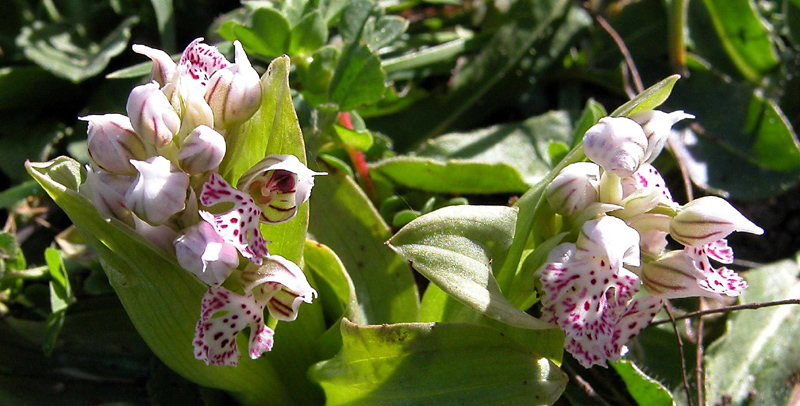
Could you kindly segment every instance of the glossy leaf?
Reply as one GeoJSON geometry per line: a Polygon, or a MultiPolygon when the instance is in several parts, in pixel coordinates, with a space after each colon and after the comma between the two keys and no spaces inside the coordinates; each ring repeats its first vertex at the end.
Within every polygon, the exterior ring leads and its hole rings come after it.
{"type": "Polygon", "coordinates": [[[244,26],[239,24],[233,25],[233,33],[247,51],[269,57],[279,56],[287,51],[291,34],[291,28],[289,23],[283,15],[278,11],[268,7],[260,7],[253,14],[250,26],[244,26]]]}
{"type": "Polygon", "coordinates": [[[336,135],[341,143],[350,148],[360,151],[366,151],[373,145],[373,135],[368,131],[357,131],[349,129],[334,123],[333,128],[336,135]]]}
{"type": "Polygon", "coordinates": [[[567,377],[554,364],[488,327],[466,324],[434,323],[417,323],[374,326],[359,326],[346,320],[342,322],[343,350],[334,358],[316,365],[309,374],[325,389],[328,405],[370,405],[387,404],[398,405],[426,404],[449,405],[521,404],[536,405],[550,405],[558,398],[566,385],[567,377]]]}
{"type": "Polygon", "coordinates": [[[307,239],[304,252],[304,260],[307,267],[311,270],[319,292],[319,299],[322,303],[330,320],[346,317],[358,323],[365,321],[364,310],[358,302],[357,293],[351,279],[339,257],[328,247],[318,242],[307,239]]]}
{"type": "Polygon", "coordinates": [[[409,24],[407,20],[398,16],[383,16],[376,21],[373,33],[368,40],[369,47],[374,50],[378,50],[383,47],[390,44],[394,40],[405,32],[409,24]]]}
{"type": "Polygon", "coordinates": [[[121,53],[127,48],[131,33],[131,28],[139,22],[138,17],[132,16],[125,20],[110,33],[99,43],[94,43],[84,48],[76,44],[83,41],[77,38],[78,34],[71,31],[69,26],[60,24],[46,25],[40,22],[31,26],[24,27],[17,40],[17,44],[23,49],[26,57],[55,75],[70,80],[75,83],[80,82],[98,74],[107,66],[111,58],[121,53]]]}
{"type": "Polygon", "coordinates": [[[680,77],[679,75],[672,75],[648,88],[643,92],[637,95],[632,99],[613,111],[610,115],[614,117],[625,116],[629,116],[635,112],[654,109],[664,103],[670,95],[675,84],[680,77]]]}
{"type": "Polygon", "coordinates": [[[631,361],[625,359],[610,363],[611,365],[624,381],[626,389],[639,405],[658,406],[673,406],[674,402],[670,393],[662,384],[647,375],[631,361]]]}
{"type": "Polygon", "coordinates": [[[308,230],[314,238],[334,250],[347,270],[358,293],[358,300],[364,310],[366,321],[371,324],[409,322],[417,320],[419,306],[417,289],[411,270],[403,260],[383,243],[391,237],[391,231],[364,193],[351,178],[335,173],[318,180],[311,197],[311,216],[308,230]]]}
{"type": "MultiPolygon", "coordinates": [[[[708,403],[714,404],[722,402],[731,405],[788,405],[797,385],[793,387],[797,374],[797,367],[800,363],[800,354],[797,350],[797,337],[800,332],[800,315],[795,304],[775,307],[738,311],[730,314],[727,325],[727,334],[710,346],[705,359],[708,403]],[[758,396],[752,397],[753,392],[758,396]]],[[[745,277],[750,286],[740,297],[741,303],[752,303],[800,297],[800,267],[795,259],[780,262],[747,272],[745,277]]]]}
{"type": "Polygon", "coordinates": [[[390,246],[412,265],[415,269],[455,299],[487,316],[519,328],[534,329],[548,329],[554,326],[521,311],[509,303],[502,294],[493,273],[493,267],[499,270],[513,239],[517,213],[517,209],[500,206],[453,206],[444,208],[422,216],[408,224],[389,240],[390,246]]]}

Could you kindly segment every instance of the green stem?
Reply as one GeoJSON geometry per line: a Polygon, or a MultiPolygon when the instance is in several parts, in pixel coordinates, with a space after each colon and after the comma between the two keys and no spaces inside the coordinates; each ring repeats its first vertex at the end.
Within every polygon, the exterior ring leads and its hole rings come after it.
{"type": "Polygon", "coordinates": [[[674,72],[679,74],[686,75],[686,64],[687,60],[685,32],[686,34],[687,8],[689,0],[672,0],[669,7],[668,16],[668,41],[669,57],[670,63],[674,72]]]}

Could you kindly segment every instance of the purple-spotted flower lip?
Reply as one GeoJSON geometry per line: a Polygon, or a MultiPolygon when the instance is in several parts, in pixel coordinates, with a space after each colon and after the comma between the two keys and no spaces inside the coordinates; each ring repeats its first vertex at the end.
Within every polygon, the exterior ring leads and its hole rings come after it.
{"type": "Polygon", "coordinates": [[[273,318],[284,321],[292,321],[296,319],[301,302],[311,303],[318,294],[309,283],[302,270],[293,262],[279,255],[269,255],[264,261],[262,266],[249,265],[241,274],[242,285],[245,292],[253,292],[259,301],[266,301],[268,310],[273,318]]]}

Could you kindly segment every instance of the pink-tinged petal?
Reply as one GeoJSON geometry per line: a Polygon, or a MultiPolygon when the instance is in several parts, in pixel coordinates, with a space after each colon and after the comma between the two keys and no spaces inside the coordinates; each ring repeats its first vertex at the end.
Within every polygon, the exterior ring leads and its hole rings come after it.
{"type": "Polygon", "coordinates": [[[726,239],[722,239],[710,243],[706,245],[705,250],[708,257],[717,261],[724,264],[729,264],[733,263],[734,255],[732,248],[728,246],[726,239]]]}
{"type": "Polygon", "coordinates": [[[128,117],[120,114],[107,114],[103,115],[91,115],[78,118],[88,122],[88,137],[87,146],[90,159],[101,169],[119,175],[136,175],[136,169],[130,164],[129,160],[144,160],[148,158],[146,147],[134,130],[128,117]]]}
{"type": "Polygon", "coordinates": [[[703,289],[716,295],[739,296],[748,286],[747,282],[742,278],[736,272],[725,267],[714,268],[710,262],[709,257],[715,258],[719,257],[730,263],[733,259],[733,252],[727,245],[726,240],[720,240],[705,245],[701,247],[686,247],[685,251],[692,260],[696,269],[705,276],[698,279],[698,285],[703,289]],[[710,250],[715,253],[709,255],[710,250]]]}
{"type": "Polygon", "coordinates": [[[653,319],[663,306],[664,302],[661,298],[654,296],[645,296],[630,302],[625,311],[617,321],[613,335],[613,339],[606,350],[610,353],[609,360],[616,361],[619,357],[624,355],[627,351],[625,344],[640,333],[653,319]]]}
{"type": "Polygon", "coordinates": [[[294,263],[280,256],[272,255],[267,257],[262,266],[249,265],[241,274],[243,289],[247,292],[253,291],[260,303],[266,303],[271,316],[277,320],[292,321],[296,319],[301,302],[311,303],[318,293],[310,285],[302,270],[294,263]]]}
{"type": "Polygon", "coordinates": [[[107,219],[113,217],[125,221],[129,221],[130,213],[125,204],[125,194],[130,187],[134,179],[132,177],[116,175],[98,169],[94,169],[87,165],[86,168],[87,174],[86,181],[80,188],[80,192],[90,200],[103,218],[107,219]]]}
{"type": "Polygon", "coordinates": [[[763,230],[746,218],[728,202],[721,198],[714,196],[707,196],[693,200],[681,208],[670,224],[670,235],[677,241],[686,246],[701,246],[724,238],[734,231],[747,232],[758,235],[763,234],[763,230]]]}
{"type": "Polygon", "coordinates": [[[168,226],[164,225],[153,226],[135,216],[131,216],[134,224],[134,228],[137,233],[168,253],[174,253],[174,248],[172,243],[177,237],[177,232],[168,226]]]}
{"type": "Polygon", "coordinates": [[[194,40],[187,46],[183,53],[178,65],[185,67],[187,73],[195,80],[199,81],[204,85],[208,83],[208,78],[218,70],[228,67],[230,64],[224,56],[219,52],[217,48],[201,42],[203,37],[194,40]]]}
{"type": "Polygon", "coordinates": [[[598,198],[598,185],[600,177],[600,169],[598,165],[590,162],[580,162],[567,165],[546,188],[546,197],[548,202],[556,213],[564,215],[572,215],[582,211],[587,208],[590,204],[597,202],[598,198]]]}
{"type": "Polygon", "coordinates": [[[623,197],[628,197],[637,190],[649,188],[655,188],[660,196],[660,201],[669,204],[674,204],[672,196],[667,186],[665,181],[656,168],[649,164],[643,164],[632,176],[621,179],[623,190],[623,197]]]}
{"type": "Polygon", "coordinates": [[[613,173],[621,177],[631,176],[639,167],[642,162],[647,145],[647,138],[641,126],[631,119],[622,117],[604,117],[586,132],[583,139],[585,153],[588,158],[602,167],[606,171],[613,173]]]}
{"type": "Polygon", "coordinates": [[[216,214],[206,211],[200,211],[201,217],[212,225],[218,234],[223,238],[226,243],[234,245],[244,257],[257,264],[262,264],[262,257],[268,256],[267,243],[263,238],[259,229],[259,219],[261,215],[261,210],[250,196],[232,187],[216,173],[212,173],[208,181],[203,185],[200,200],[203,205],[209,207],[222,203],[232,203],[233,207],[227,212],[216,214]]]}
{"type": "Polygon", "coordinates": [[[639,239],[639,233],[617,217],[605,216],[599,219],[586,222],[581,229],[581,232],[576,243],[577,247],[576,258],[597,257],[604,257],[611,267],[615,269],[621,268],[623,263],[638,266],[640,262],[639,239]]]}
{"type": "Polygon", "coordinates": [[[211,285],[218,285],[223,283],[238,265],[239,259],[236,248],[232,245],[224,242],[223,238],[217,233],[212,225],[205,221],[202,221],[183,231],[183,234],[173,241],[178,262],[184,269],[194,274],[205,283],[211,285]]]}
{"type": "Polygon", "coordinates": [[[151,73],[151,80],[155,80],[159,85],[164,86],[172,77],[177,65],[166,52],[139,44],[134,44],[131,49],[137,53],[145,56],[149,58],[153,61],[153,67],[151,73]]]}
{"type": "Polygon", "coordinates": [[[239,41],[234,41],[235,63],[224,69],[220,69],[210,76],[208,85],[205,94],[205,99],[213,110],[215,122],[218,128],[223,128],[246,121],[258,110],[262,100],[262,93],[260,77],[252,67],[239,41]]]}
{"type": "Polygon", "coordinates": [[[152,147],[161,148],[172,142],[174,136],[178,133],[181,123],[180,118],[165,94],[161,91],[157,81],[135,87],[130,94],[126,105],[126,109],[132,127],[146,145],[152,147]]]}
{"type": "Polygon", "coordinates": [[[658,256],[662,253],[668,243],[666,237],[668,233],[671,217],[665,214],[649,213],[645,213],[634,217],[626,219],[628,225],[638,231],[640,235],[640,245],[641,251],[658,256]]]}
{"type": "Polygon", "coordinates": [[[145,161],[130,160],[131,164],[136,168],[138,174],[125,196],[126,207],[136,214],[139,218],[154,226],[162,224],[172,216],[185,208],[187,192],[189,185],[189,175],[181,171],[167,159],[162,156],[156,156],[145,161]]]}
{"type": "Polygon", "coordinates": [[[258,304],[252,294],[241,296],[221,287],[212,287],[206,292],[201,303],[201,316],[197,323],[193,343],[195,358],[207,364],[236,366],[240,355],[236,342],[236,335],[249,325],[251,332],[251,344],[249,350],[250,358],[258,358],[262,352],[270,351],[272,344],[272,330],[265,326],[263,319],[263,306],[258,304]]]}
{"type": "Polygon", "coordinates": [[[326,174],[312,171],[303,164],[293,155],[269,155],[244,173],[237,184],[240,190],[246,190],[262,210],[261,221],[270,224],[275,224],[287,221],[294,217],[298,210],[298,206],[308,200],[314,183],[314,176],[326,174]]]}
{"type": "Polygon", "coordinates": [[[683,111],[677,111],[670,113],[666,113],[656,110],[646,110],[634,113],[630,118],[641,124],[648,140],[646,151],[644,157],[644,162],[653,162],[660,153],[667,142],[671,128],[674,124],[684,119],[694,119],[693,115],[684,113],[683,111]]]}
{"type": "Polygon", "coordinates": [[[646,263],[641,270],[641,279],[647,291],[654,295],[667,299],[702,296],[720,299],[720,295],[701,287],[699,282],[706,278],[706,273],[696,268],[691,257],[682,251],[672,251],[651,262],[646,263]]]}

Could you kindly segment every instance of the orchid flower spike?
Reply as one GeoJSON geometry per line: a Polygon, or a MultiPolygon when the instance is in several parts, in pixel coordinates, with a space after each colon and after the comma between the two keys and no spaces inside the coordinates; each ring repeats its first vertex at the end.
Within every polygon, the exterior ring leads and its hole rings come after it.
{"type": "Polygon", "coordinates": [[[670,222],[670,234],[675,240],[684,245],[698,247],[723,239],[736,230],[759,235],[763,234],[763,230],[745,217],[724,199],[714,196],[708,196],[696,199],[688,203],[679,209],[678,213],[670,222]]]}
{"type": "Polygon", "coordinates": [[[136,170],[130,162],[131,159],[138,160],[143,160],[147,158],[147,150],[141,140],[135,132],[128,117],[120,114],[107,114],[103,115],[90,115],[79,118],[88,122],[88,153],[91,160],[101,169],[119,175],[136,175],[136,170]]]}
{"type": "Polygon", "coordinates": [[[209,84],[206,89],[205,98],[213,111],[215,123],[218,128],[223,128],[246,121],[257,111],[261,103],[262,93],[259,75],[252,67],[239,41],[234,41],[235,63],[215,71],[209,78],[209,84]]]}
{"type": "Polygon", "coordinates": [[[585,153],[588,158],[602,167],[606,171],[613,173],[620,177],[631,176],[639,167],[642,162],[647,146],[647,138],[641,126],[633,120],[622,117],[604,117],[586,132],[583,139],[585,153]]]}
{"type": "Polygon", "coordinates": [[[546,197],[548,202],[555,212],[559,214],[569,216],[580,212],[587,208],[591,203],[597,202],[598,198],[598,185],[600,177],[600,169],[598,165],[590,162],[580,162],[567,165],[546,188],[546,197]]]}
{"type": "Polygon", "coordinates": [[[160,148],[170,143],[180,128],[180,118],[172,106],[164,93],[160,90],[157,82],[151,82],[147,84],[135,87],[131,92],[128,99],[126,108],[132,127],[145,143],[160,148]]]}
{"type": "Polygon", "coordinates": [[[144,161],[130,161],[139,173],[137,177],[125,195],[126,206],[141,219],[154,226],[164,223],[168,218],[184,209],[187,191],[189,184],[189,176],[177,168],[167,159],[161,156],[157,156],[144,161]]]}
{"type": "Polygon", "coordinates": [[[211,285],[219,285],[223,283],[238,265],[239,259],[237,251],[235,247],[224,242],[223,238],[215,231],[213,226],[203,220],[187,229],[174,241],[174,245],[178,262],[183,268],[195,275],[205,283],[211,285]]]}
{"type": "Polygon", "coordinates": [[[656,110],[646,110],[633,113],[630,118],[639,123],[643,128],[648,141],[643,161],[647,163],[653,162],[663,149],[668,139],[672,126],[678,122],[685,119],[693,119],[696,117],[681,111],[677,111],[670,113],[666,113],[656,110]]]}

